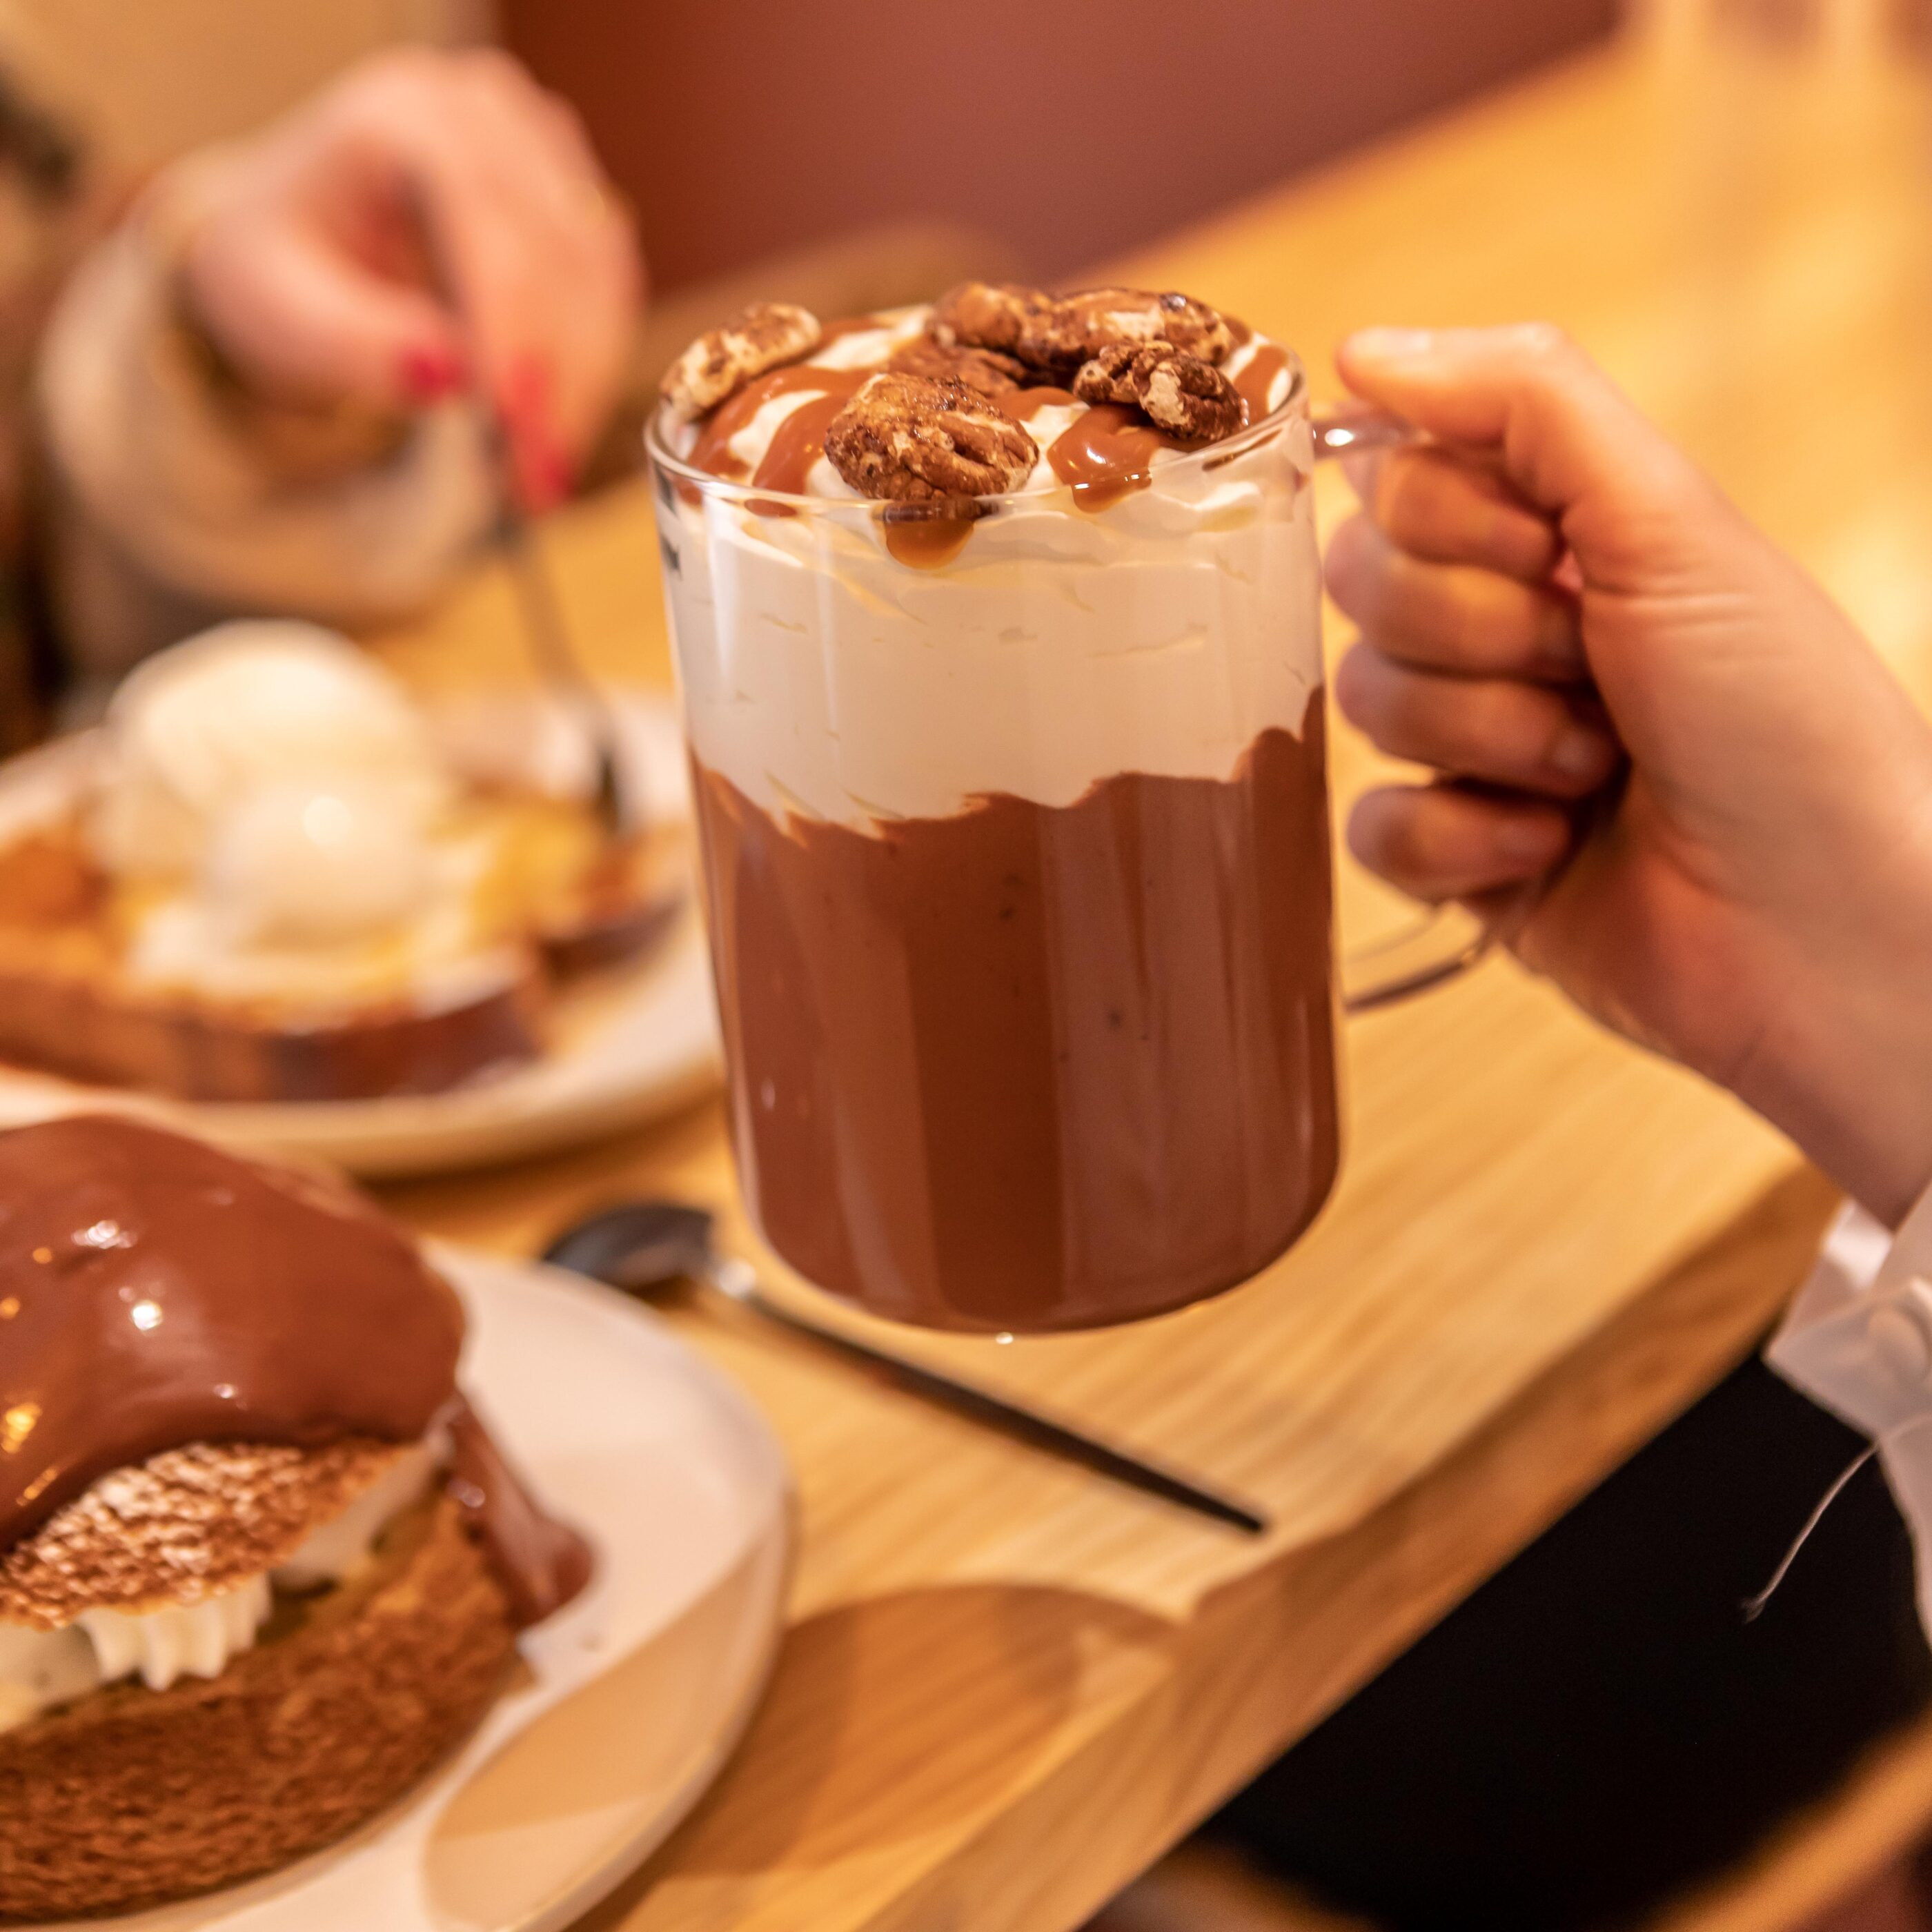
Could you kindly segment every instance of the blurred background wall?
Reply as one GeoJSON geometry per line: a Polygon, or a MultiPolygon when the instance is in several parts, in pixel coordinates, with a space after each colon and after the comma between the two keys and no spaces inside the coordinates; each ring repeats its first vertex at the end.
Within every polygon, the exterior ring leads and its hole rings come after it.
{"type": "Polygon", "coordinates": [[[494,19],[488,0],[327,0],[327,4],[290,4],[290,0],[0,0],[0,62],[22,64],[42,92],[106,142],[122,166],[143,170],[196,142],[245,130],[284,110],[358,56],[399,39],[454,41],[488,37],[494,19]]]}
{"type": "Polygon", "coordinates": [[[1618,0],[1007,0],[967,7],[903,0],[496,0],[501,34],[543,78],[578,103],[612,172],[638,207],[656,286],[665,290],[869,223],[937,216],[1001,238],[1040,278],[1064,274],[1609,32],[1618,0]]]}

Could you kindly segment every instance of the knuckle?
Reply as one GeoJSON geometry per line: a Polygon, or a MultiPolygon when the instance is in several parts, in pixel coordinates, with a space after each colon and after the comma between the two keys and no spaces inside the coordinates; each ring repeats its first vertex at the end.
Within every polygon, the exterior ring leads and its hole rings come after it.
{"type": "Polygon", "coordinates": [[[1414,532],[1426,518],[1432,494],[1431,466],[1420,452],[1398,450],[1387,453],[1380,466],[1373,506],[1376,523],[1398,542],[1414,532]]]}
{"type": "Polygon", "coordinates": [[[371,96],[388,102],[416,103],[436,94],[448,81],[447,57],[426,47],[397,47],[374,56],[352,77],[352,84],[360,84],[371,96]]]}
{"type": "Polygon", "coordinates": [[[1335,701],[1352,722],[1366,730],[1376,705],[1376,695],[1379,680],[1379,657],[1370,644],[1359,642],[1346,653],[1336,668],[1334,680],[1335,701]]]}
{"type": "Polygon", "coordinates": [[[449,56],[454,70],[471,82],[502,92],[534,92],[534,87],[522,66],[514,58],[500,48],[488,46],[465,48],[449,56]]]}
{"type": "Polygon", "coordinates": [[[1441,871],[1447,856],[1440,813],[1430,808],[1440,802],[1429,792],[1413,790],[1391,800],[1383,830],[1383,850],[1390,865],[1396,872],[1414,878],[1428,876],[1441,871]]]}
{"type": "Polygon", "coordinates": [[[1324,580],[1330,596],[1345,614],[1360,622],[1364,613],[1369,580],[1375,566],[1376,546],[1373,528],[1366,513],[1357,513],[1340,525],[1330,538],[1324,562],[1324,580]]]}
{"type": "Polygon", "coordinates": [[[1514,346],[1520,354],[1539,363],[1561,362],[1571,358],[1577,353],[1573,339],[1561,326],[1546,321],[1533,321],[1515,326],[1511,332],[1514,346]]]}

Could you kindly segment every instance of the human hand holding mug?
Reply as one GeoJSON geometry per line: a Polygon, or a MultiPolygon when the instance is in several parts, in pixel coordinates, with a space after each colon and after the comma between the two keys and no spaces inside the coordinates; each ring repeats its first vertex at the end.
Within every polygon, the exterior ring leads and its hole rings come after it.
{"type": "Polygon", "coordinates": [[[1412,420],[1432,441],[1358,459],[1364,512],[1335,533],[1326,566],[1330,595],[1363,632],[1336,680],[1339,705],[1384,750],[1435,768],[1434,783],[1376,790],[1356,805],[1349,840],[1364,863],[1419,898],[1491,907],[1562,866],[1510,935],[1516,952],[1600,1020],[1738,1093],[1881,1217],[1895,1221],[1932,1178],[1932,730],[1846,617],[1557,331],[1534,325],[1488,330],[1366,330],[1343,344],[1338,365],[1352,390],[1412,420]]]}

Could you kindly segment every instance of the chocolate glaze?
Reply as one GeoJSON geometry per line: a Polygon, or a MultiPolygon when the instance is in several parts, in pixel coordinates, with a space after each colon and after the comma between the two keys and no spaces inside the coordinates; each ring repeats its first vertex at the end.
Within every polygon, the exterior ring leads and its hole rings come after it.
{"type": "MultiPolygon", "coordinates": [[[[120,1117],[63,1118],[0,1133],[0,1552],[10,1547],[107,1472],[197,1442],[249,1442],[313,1447],[357,1435],[398,1442],[419,1440],[452,1406],[465,1319],[458,1297],[402,1234],[347,1188],[240,1159],[205,1144],[120,1117]]],[[[453,1426],[458,1480],[488,1495],[472,1511],[512,1604],[556,1606],[589,1574],[560,1552],[562,1532],[543,1520],[459,1406],[453,1426]]]]}
{"type": "Polygon", "coordinates": [[[1226,780],[1120,774],[1064,808],[988,796],[949,817],[847,826],[770,815],[716,772],[696,769],[716,973],[730,1048],[735,1147],[748,1202],[771,1245],[811,1280],[887,1316],[935,1327],[1020,1332],[1090,1325],[1153,1315],[1234,1285],[1272,1261],[1312,1219],[1333,1184],[1339,1149],[1330,958],[1330,887],[1321,693],[1314,693],[1300,731],[1264,730],[1226,780]]]}
{"type": "Polygon", "coordinates": [[[591,1546],[582,1536],[544,1514],[466,1400],[460,1400],[448,1424],[452,1455],[447,1486],[480,1542],[510,1605],[513,1621],[521,1628],[542,1621],[577,1596],[588,1582],[595,1566],[591,1546]]]}

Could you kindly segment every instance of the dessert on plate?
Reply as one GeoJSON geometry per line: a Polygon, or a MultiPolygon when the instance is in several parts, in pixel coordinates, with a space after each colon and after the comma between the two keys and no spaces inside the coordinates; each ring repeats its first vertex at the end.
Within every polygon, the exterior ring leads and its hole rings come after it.
{"type": "Polygon", "coordinates": [[[1067,1328],[1149,1316],[1234,1286],[1270,1262],[1313,1218],[1334,1179],[1338,1148],[1319,591],[1310,491],[1314,436],[1300,369],[1288,350],[1186,293],[963,284],[926,307],[826,324],[787,304],[760,304],[693,345],[669,372],[651,434],[665,584],[695,778],[712,953],[730,1070],[734,1144],[748,1202],[771,1245],[814,1282],[897,1319],[994,1332],[1067,1328]]]}
{"type": "Polygon", "coordinates": [[[308,625],[278,622],[226,624],[149,659],[125,680],[98,732],[43,754],[35,807],[0,823],[0,1059],[74,1077],[198,1101],[308,1101],[439,1092],[541,1052],[561,988],[585,971],[638,958],[665,928],[682,892],[680,837],[670,826],[644,824],[614,836],[600,824],[583,770],[556,763],[535,700],[420,708],[391,676],[346,640],[308,625]]]}
{"type": "Polygon", "coordinates": [[[257,1164],[128,1119],[70,1117],[0,1134],[0,1919],[78,1916],[180,1898],[278,1867],[352,1829],[399,1797],[472,1726],[504,1685],[518,1631],[568,1603],[590,1576],[588,1546],[542,1512],[505,1462],[456,1384],[464,1317],[455,1294],[401,1234],[346,1187],[257,1164]]]}

